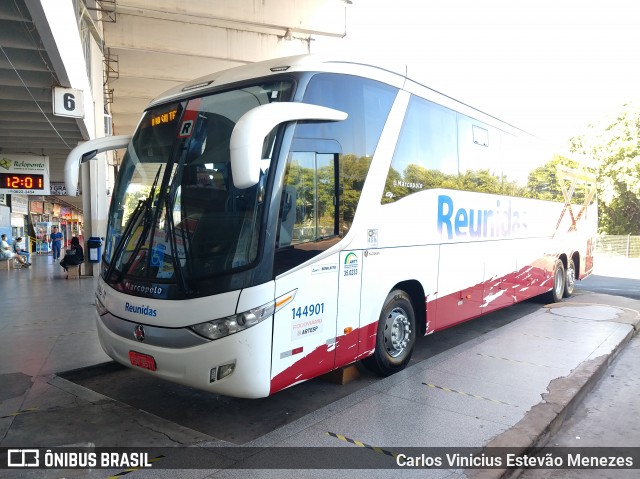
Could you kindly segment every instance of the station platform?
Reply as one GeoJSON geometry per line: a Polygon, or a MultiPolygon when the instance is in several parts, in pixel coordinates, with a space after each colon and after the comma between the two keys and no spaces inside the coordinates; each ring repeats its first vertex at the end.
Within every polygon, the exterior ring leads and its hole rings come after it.
{"type": "Polygon", "coordinates": [[[103,478],[127,475],[127,479],[173,477],[197,478],[292,477],[325,477],[340,468],[339,474],[357,478],[419,477],[424,478],[508,477],[513,472],[504,469],[428,468],[385,469],[377,466],[378,461],[395,460],[399,451],[432,448],[469,448],[478,451],[486,447],[507,447],[522,450],[543,445],[600,377],[638,328],[640,300],[589,292],[578,288],[573,297],[560,303],[527,302],[467,323],[466,329],[458,327],[420,339],[433,347],[431,355],[418,355],[404,371],[387,378],[371,377],[357,367],[356,378],[348,385],[298,385],[264,400],[238,400],[173,386],[161,381],[148,382],[146,374],[115,366],[101,348],[96,334],[94,296],[96,278],[67,279],[61,267],[48,255],[32,255],[32,268],[0,270],[0,448],[117,447],[162,449],[151,468],[0,470],[0,477],[68,478],[73,477],[103,478]],[[244,449],[271,454],[278,448],[298,451],[310,466],[238,468],[233,450],[244,449]],[[193,464],[187,468],[171,469],[171,448],[197,447],[209,451],[220,448],[223,465],[193,464]],[[340,448],[351,448],[364,463],[352,466],[329,462],[318,468],[312,457],[314,449],[319,456],[340,448]],[[442,338],[458,338],[449,347],[437,349],[442,338]],[[181,405],[169,412],[161,409],[164,402],[181,405]],[[313,402],[326,390],[332,391],[323,402],[313,402]],[[234,411],[223,420],[216,414],[226,409],[234,411]],[[260,427],[261,415],[270,421],[270,427],[260,427]],[[313,404],[312,408],[295,409],[301,403],[313,404]]]}

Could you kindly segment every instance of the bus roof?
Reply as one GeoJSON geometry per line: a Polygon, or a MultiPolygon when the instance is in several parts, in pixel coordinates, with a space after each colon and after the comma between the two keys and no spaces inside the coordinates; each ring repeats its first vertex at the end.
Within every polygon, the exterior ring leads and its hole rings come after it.
{"type": "Polygon", "coordinates": [[[171,100],[193,95],[195,91],[205,91],[224,85],[251,79],[269,76],[284,72],[317,71],[334,71],[330,64],[356,65],[370,69],[374,77],[376,69],[379,73],[385,72],[396,77],[396,82],[403,82],[406,77],[406,67],[401,65],[393,66],[381,66],[371,63],[366,63],[345,58],[332,57],[316,54],[307,54],[267,60],[240,66],[220,71],[183,83],[164,92],[150,102],[149,107],[158,104],[171,100]]]}
{"type": "Polygon", "coordinates": [[[382,81],[399,88],[403,88],[412,84],[425,92],[435,101],[498,127],[506,128],[519,135],[531,136],[530,134],[513,125],[429,87],[419,80],[409,77],[411,66],[400,63],[381,63],[375,60],[356,60],[351,57],[342,57],[334,55],[306,54],[267,60],[240,66],[210,74],[178,85],[166,91],[150,102],[149,107],[170,101],[193,96],[195,92],[202,94],[224,85],[286,72],[304,72],[308,71],[331,72],[360,75],[376,80],[382,81]]]}

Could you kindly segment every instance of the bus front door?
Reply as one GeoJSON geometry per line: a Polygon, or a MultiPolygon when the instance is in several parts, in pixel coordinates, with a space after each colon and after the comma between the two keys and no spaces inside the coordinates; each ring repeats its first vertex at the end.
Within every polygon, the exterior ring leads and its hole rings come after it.
{"type": "Polygon", "coordinates": [[[285,387],[319,375],[334,369],[336,349],[336,326],[340,264],[340,252],[331,254],[327,251],[340,240],[337,231],[335,164],[337,155],[320,153],[312,151],[292,151],[288,160],[283,189],[278,232],[277,247],[274,263],[276,279],[276,298],[286,299],[288,293],[296,294],[288,304],[279,308],[274,317],[271,387],[272,393],[285,387]]]}

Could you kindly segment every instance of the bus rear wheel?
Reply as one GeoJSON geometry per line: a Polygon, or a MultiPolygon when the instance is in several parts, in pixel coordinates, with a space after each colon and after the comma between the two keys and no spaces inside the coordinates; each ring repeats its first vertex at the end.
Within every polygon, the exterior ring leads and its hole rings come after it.
{"type": "Polygon", "coordinates": [[[564,288],[563,297],[567,298],[573,295],[575,287],[576,277],[575,265],[573,259],[569,259],[568,262],[566,271],[565,276],[565,283],[564,288]]]}
{"type": "Polygon", "coordinates": [[[411,357],[416,340],[416,327],[414,310],[409,296],[403,290],[394,290],[387,297],[380,315],[377,329],[376,346],[373,355],[363,360],[363,364],[369,369],[383,376],[388,376],[405,368],[411,357]]]}

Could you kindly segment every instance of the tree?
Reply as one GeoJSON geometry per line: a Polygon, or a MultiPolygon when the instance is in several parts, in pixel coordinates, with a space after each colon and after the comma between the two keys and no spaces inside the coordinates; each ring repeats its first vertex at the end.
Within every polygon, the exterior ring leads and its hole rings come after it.
{"type": "Polygon", "coordinates": [[[570,140],[570,147],[572,151],[590,156],[596,160],[598,173],[599,217],[599,229],[606,234],[640,234],[640,105],[630,103],[625,105],[615,117],[591,126],[588,132],[570,140]]]}
{"type": "Polygon", "coordinates": [[[351,226],[368,171],[372,159],[364,156],[358,157],[352,154],[348,154],[340,156],[340,166],[342,209],[342,218],[341,233],[346,233],[351,226]]]}
{"type": "Polygon", "coordinates": [[[457,189],[495,194],[509,194],[511,184],[504,181],[506,178],[491,173],[489,169],[479,169],[477,170],[468,170],[459,176],[457,189]]]}
{"type": "Polygon", "coordinates": [[[123,226],[127,222],[129,217],[133,212],[137,206],[139,201],[148,197],[150,193],[150,186],[145,186],[141,188],[136,190],[131,193],[127,192],[125,196],[124,207],[123,222],[123,226]]]}
{"type": "MultiPolygon", "coordinates": [[[[561,186],[560,180],[557,175],[557,170],[559,165],[567,166],[573,169],[579,168],[579,163],[560,155],[554,155],[552,159],[545,164],[533,170],[528,174],[526,197],[546,200],[563,202],[565,201],[561,186]]],[[[580,189],[576,188],[577,197],[574,193],[572,200],[574,203],[584,201],[584,188],[580,189]]]]}

